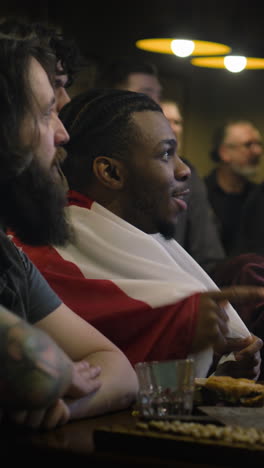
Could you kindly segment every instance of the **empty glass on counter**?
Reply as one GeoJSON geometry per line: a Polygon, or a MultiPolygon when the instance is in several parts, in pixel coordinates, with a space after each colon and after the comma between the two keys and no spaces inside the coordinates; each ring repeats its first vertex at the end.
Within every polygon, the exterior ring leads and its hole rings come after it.
{"type": "Polygon", "coordinates": [[[191,414],[193,406],[194,386],[194,361],[191,359],[179,359],[179,360],[140,362],[135,365],[135,368],[139,383],[138,402],[138,409],[141,416],[149,418],[153,418],[157,417],[166,419],[167,416],[187,415],[191,414]]]}

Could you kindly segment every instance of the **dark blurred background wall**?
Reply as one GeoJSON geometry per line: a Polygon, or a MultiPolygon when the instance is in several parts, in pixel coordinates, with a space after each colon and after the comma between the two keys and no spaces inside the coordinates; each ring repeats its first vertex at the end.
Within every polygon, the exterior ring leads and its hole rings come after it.
{"type": "MultiPolygon", "coordinates": [[[[165,97],[179,100],[182,106],[185,123],[183,149],[184,155],[194,163],[201,175],[205,175],[213,165],[208,155],[213,131],[227,118],[246,118],[254,121],[264,136],[264,70],[246,70],[235,75],[225,70],[207,69],[191,66],[188,59],[180,59],[170,55],[150,53],[135,48],[135,41],[142,38],[182,36],[199,39],[220,42],[230,45],[235,52],[254,57],[264,57],[264,7],[261,3],[253,1],[232,0],[228,2],[217,3],[210,1],[185,1],[185,2],[162,0],[123,2],[122,6],[113,1],[105,2],[81,2],[77,0],[67,5],[63,2],[49,1],[11,1],[1,1],[0,10],[0,17],[15,16],[33,21],[40,20],[61,27],[66,36],[74,38],[88,61],[89,65],[81,74],[71,90],[72,95],[92,86],[99,65],[112,57],[127,56],[142,58],[156,64],[159,70],[165,97]]],[[[264,163],[259,179],[264,180],[264,163]]]]}

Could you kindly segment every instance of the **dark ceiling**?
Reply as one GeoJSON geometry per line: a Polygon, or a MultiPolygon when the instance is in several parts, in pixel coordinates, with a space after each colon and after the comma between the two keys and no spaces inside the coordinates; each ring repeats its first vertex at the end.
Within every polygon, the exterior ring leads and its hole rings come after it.
{"type": "Polygon", "coordinates": [[[70,4],[53,1],[12,1],[0,6],[0,16],[11,15],[26,17],[30,20],[43,20],[61,26],[65,34],[73,37],[86,57],[100,62],[115,57],[127,55],[143,57],[155,62],[165,73],[179,64],[174,56],[144,52],[136,48],[134,44],[137,39],[149,37],[164,37],[181,36],[225,43],[233,47],[233,51],[250,56],[264,56],[264,4],[254,1],[232,0],[224,2],[204,1],[150,0],[135,0],[130,2],[123,0],[122,4],[110,0],[101,2],[95,0],[89,2],[76,0],[70,4]]]}

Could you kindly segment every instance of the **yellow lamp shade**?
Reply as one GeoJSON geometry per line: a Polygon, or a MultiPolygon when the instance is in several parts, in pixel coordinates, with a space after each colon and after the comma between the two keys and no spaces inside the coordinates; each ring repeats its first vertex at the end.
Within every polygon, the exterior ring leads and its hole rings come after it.
{"type": "MultiPolygon", "coordinates": [[[[221,68],[225,69],[226,67],[224,61],[224,57],[196,57],[192,59],[191,60],[191,64],[199,67],[214,68],[221,68]]],[[[264,58],[260,58],[248,57],[247,56],[246,61],[245,69],[264,69],[264,58]]]]}
{"type": "MultiPolygon", "coordinates": [[[[174,54],[171,47],[172,41],[176,41],[176,38],[154,38],[150,39],[143,39],[136,41],[136,47],[148,51],[153,52],[170,54],[174,54]]],[[[193,40],[194,44],[194,51],[190,54],[194,56],[209,55],[225,55],[231,52],[231,48],[228,46],[223,44],[212,42],[196,40],[193,40]]]]}

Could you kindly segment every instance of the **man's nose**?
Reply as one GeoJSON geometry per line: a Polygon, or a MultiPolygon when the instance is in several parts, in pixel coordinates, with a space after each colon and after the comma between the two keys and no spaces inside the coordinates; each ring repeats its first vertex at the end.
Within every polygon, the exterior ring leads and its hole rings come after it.
{"type": "Polygon", "coordinates": [[[65,144],[69,141],[70,138],[68,133],[62,122],[59,118],[57,115],[57,126],[55,134],[55,145],[58,146],[65,144]]]}
{"type": "Polygon", "coordinates": [[[177,156],[177,160],[176,161],[174,175],[175,173],[175,179],[179,180],[184,181],[189,179],[191,175],[191,170],[189,166],[185,163],[177,156]]]}

